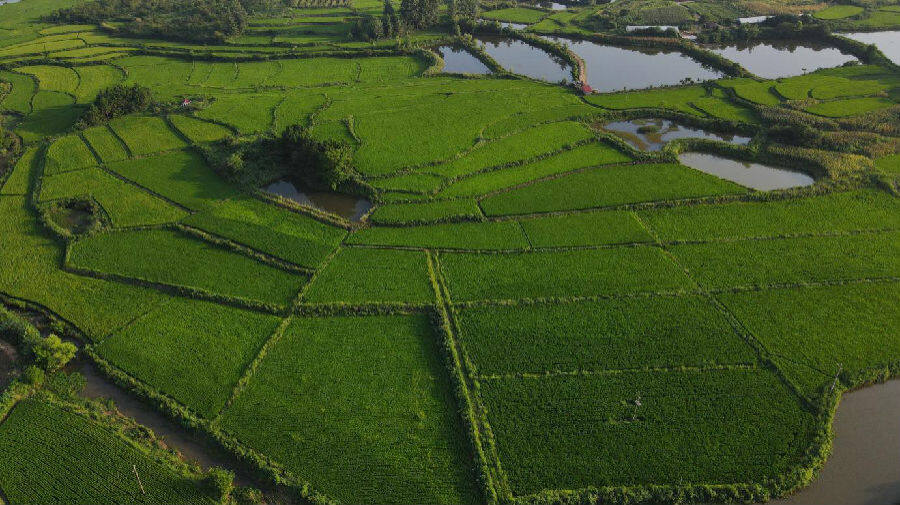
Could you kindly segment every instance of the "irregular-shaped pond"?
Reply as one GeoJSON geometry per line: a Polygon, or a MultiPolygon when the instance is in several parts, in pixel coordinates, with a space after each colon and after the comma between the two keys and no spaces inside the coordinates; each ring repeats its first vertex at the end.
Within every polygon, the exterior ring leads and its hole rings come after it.
{"type": "Polygon", "coordinates": [[[723,77],[721,73],[678,52],[666,52],[657,50],[637,49],[629,49],[600,44],[594,42],[557,37],[546,37],[550,40],[567,45],[574,52],[585,62],[588,83],[593,89],[603,92],[615,91],[625,89],[639,89],[655,86],[675,85],[686,79],[701,81],[723,77]]]}
{"type": "Polygon", "coordinates": [[[604,129],[615,133],[635,148],[647,151],[657,151],[662,149],[668,141],[682,138],[699,138],[717,140],[743,145],[749,143],[751,139],[744,136],[707,131],[701,128],[681,124],[665,119],[634,119],[636,120],[611,122],[604,125],[604,129]]]}
{"type": "Polygon", "coordinates": [[[866,32],[841,34],[841,35],[866,44],[873,44],[892,61],[896,64],[900,65],[900,31],[882,31],[878,32],[866,32]]]}
{"type": "Polygon", "coordinates": [[[366,212],[372,207],[372,203],[367,199],[355,196],[332,192],[324,192],[302,191],[289,181],[283,180],[268,184],[263,190],[297,202],[306,205],[340,216],[351,221],[359,221],[366,212]]]}
{"type": "Polygon", "coordinates": [[[484,43],[486,52],[502,66],[509,71],[530,77],[550,82],[572,82],[570,66],[565,62],[541,49],[530,45],[519,40],[499,37],[481,36],[477,38],[484,43]]]}
{"type": "Polygon", "coordinates": [[[490,69],[480,60],[464,49],[450,46],[442,46],[435,49],[446,63],[442,71],[446,73],[485,74],[491,73],[490,69]]]}
{"type": "Polygon", "coordinates": [[[812,185],[815,182],[813,178],[805,173],[772,167],[757,163],[735,160],[711,154],[690,152],[678,155],[679,162],[687,166],[699,170],[753,189],[765,191],[812,185]]]}
{"type": "Polygon", "coordinates": [[[771,79],[798,75],[819,69],[839,66],[856,58],[833,47],[804,42],[799,44],[794,41],[789,42],[764,42],[747,45],[709,46],[709,50],[738,63],[751,72],[761,77],[771,79]]]}

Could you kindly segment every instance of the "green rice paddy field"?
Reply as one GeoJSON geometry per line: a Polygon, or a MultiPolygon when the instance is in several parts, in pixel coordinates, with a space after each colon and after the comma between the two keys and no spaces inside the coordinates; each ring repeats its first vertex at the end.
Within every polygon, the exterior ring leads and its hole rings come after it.
{"type": "MultiPolygon", "coordinates": [[[[900,372],[900,181],[891,166],[900,145],[897,66],[856,65],[771,81],[750,77],[583,97],[567,86],[510,76],[453,76],[433,71],[420,51],[346,42],[346,7],[294,11],[295,17],[255,19],[241,41],[200,49],[189,44],[120,38],[91,26],[63,27],[39,23],[35,16],[52,8],[50,0],[23,0],[0,8],[0,119],[25,142],[21,154],[0,170],[0,301],[26,303],[64,324],[95,361],[185,426],[191,426],[279,483],[296,499],[316,503],[697,503],[761,501],[795,491],[812,481],[828,455],[832,415],[842,392],[900,372]],[[359,221],[228,182],[201,155],[210,144],[231,135],[276,134],[291,124],[309,125],[315,137],[347,140],[356,177],[373,207],[359,221]],[[756,135],[750,148],[716,142],[675,144],[658,153],[639,152],[597,125],[628,116],[679,118],[692,124],[756,135]],[[812,186],[764,192],[679,164],[674,154],[689,147],[784,166],[816,175],[812,186]],[[118,83],[146,85],[163,107],[82,129],[74,124],[99,91],[118,83]],[[853,135],[853,153],[777,141],[766,133],[786,116],[826,125],[834,135],[853,135]],[[47,217],[75,202],[90,202],[97,225],[85,234],[47,217]],[[297,29],[325,15],[328,29],[297,29]],[[290,51],[268,43],[281,37],[299,44],[290,51]],[[6,11],[24,27],[4,25],[6,11]],[[179,107],[185,97],[198,102],[196,109],[179,107]]],[[[48,400],[21,398],[0,424],[0,503],[209,503],[196,482],[173,474],[129,444],[48,400]],[[112,478],[134,466],[145,478],[141,496],[112,478]]],[[[511,6],[488,13],[491,19],[535,24],[551,11],[511,6]]],[[[860,7],[834,6],[816,15],[824,20],[856,16],[860,7]]],[[[423,48],[451,35],[429,32],[412,36],[423,48]]]]}

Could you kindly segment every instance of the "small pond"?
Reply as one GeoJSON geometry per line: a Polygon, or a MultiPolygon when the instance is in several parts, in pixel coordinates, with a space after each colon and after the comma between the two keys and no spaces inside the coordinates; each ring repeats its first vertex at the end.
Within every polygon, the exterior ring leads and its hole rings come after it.
{"type": "Polygon", "coordinates": [[[696,61],[678,52],[666,52],[657,50],[629,49],[595,43],[595,42],[557,37],[546,37],[550,40],[567,45],[574,52],[585,61],[588,84],[595,90],[602,92],[608,92],[626,89],[640,89],[656,86],[675,85],[688,78],[698,81],[714,79],[722,77],[721,73],[696,61]]]}
{"type": "Polygon", "coordinates": [[[487,74],[491,73],[490,69],[480,60],[464,49],[450,46],[441,46],[435,49],[445,62],[442,72],[449,73],[478,74],[487,74]]]}
{"type": "Polygon", "coordinates": [[[0,6],[4,5],[5,4],[10,4],[19,2],[21,0],[0,0],[0,6]]]}
{"type": "Polygon", "coordinates": [[[717,140],[743,145],[749,143],[751,138],[732,134],[726,134],[707,131],[701,128],[681,124],[665,119],[634,119],[636,120],[611,122],[604,125],[604,129],[615,133],[637,149],[647,151],[657,151],[662,149],[668,141],[683,138],[697,138],[717,140]]]}
{"type": "Polygon", "coordinates": [[[324,192],[304,191],[297,188],[292,182],[282,180],[269,184],[263,190],[311,207],[335,214],[351,221],[359,221],[366,212],[372,207],[372,203],[367,199],[355,196],[332,192],[324,192]]]}
{"type": "Polygon", "coordinates": [[[815,505],[830,504],[853,505],[876,505],[900,503],[900,380],[893,381],[868,387],[844,395],[836,412],[833,424],[834,437],[833,450],[816,480],[790,497],[769,503],[780,505],[815,505]]]}
{"type": "Polygon", "coordinates": [[[711,154],[690,152],[678,155],[679,161],[684,165],[741,185],[750,188],[764,191],[812,185],[815,182],[813,178],[805,173],[763,165],[758,163],[735,160],[711,154]]]}
{"type": "Polygon", "coordinates": [[[484,43],[485,51],[503,67],[512,72],[549,82],[572,82],[571,71],[569,65],[557,57],[552,55],[541,49],[530,45],[519,40],[499,37],[478,36],[478,40],[484,43]]]}
{"type": "Polygon", "coordinates": [[[900,31],[881,31],[879,32],[866,32],[841,34],[841,35],[866,44],[874,44],[894,63],[900,65],[900,31]]]}
{"type": "Polygon", "coordinates": [[[652,29],[658,29],[662,31],[673,30],[677,32],[680,31],[678,27],[673,25],[626,25],[626,32],[642,31],[652,29]]]}
{"type": "Polygon", "coordinates": [[[528,24],[508,22],[501,22],[503,21],[499,22],[502,27],[517,30],[522,30],[528,27],[529,26],[528,24]]]}
{"type": "Polygon", "coordinates": [[[744,17],[738,18],[738,22],[742,24],[756,24],[761,23],[766,20],[773,16],[769,16],[765,15],[764,16],[760,16],[744,17]]]}
{"type": "Polygon", "coordinates": [[[799,44],[794,41],[789,42],[763,42],[746,45],[709,46],[708,49],[730,60],[735,61],[754,74],[764,78],[771,79],[799,75],[823,68],[837,67],[856,58],[833,47],[804,42],[799,44]]]}

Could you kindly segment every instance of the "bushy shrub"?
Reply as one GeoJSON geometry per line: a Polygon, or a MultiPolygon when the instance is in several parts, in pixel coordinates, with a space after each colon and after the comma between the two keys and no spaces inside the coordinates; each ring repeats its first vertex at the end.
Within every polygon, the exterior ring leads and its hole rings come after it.
{"type": "Polygon", "coordinates": [[[314,188],[322,189],[326,188],[334,190],[351,178],[352,172],[352,150],[346,142],[335,140],[320,140],[313,137],[307,128],[300,125],[293,125],[286,128],[282,135],[281,141],[287,163],[290,170],[289,175],[304,185],[314,188]]]}
{"type": "Polygon", "coordinates": [[[34,342],[31,348],[31,354],[34,358],[36,364],[48,371],[52,371],[59,370],[75,356],[77,349],[71,342],[64,342],[56,335],[51,334],[34,342]]]}
{"type": "Polygon", "coordinates": [[[45,372],[41,369],[33,365],[29,365],[24,371],[22,378],[25,383],[38,387],[42,386],[45,380],[45,372]]]}
{"type": "Polygon", "coordinates": [[[0,338],[18,346],[24,351],[28,349],[41,338],[39,333],[36,328],[23,318],[1,307],[0,308],[0,338]]]}
{"type": "Polygon", "coordinates": [[[86,379],[82,374],[75,372],[68,374],[61,371],[57,371],[48,377],[46,383],[46,388],[62,398],[67,399],[72,399],[80,395],[86,386],[86,379]]]}
{"type": "Polygon", "coordinates": [[[135,84],[130,86],[122,85],[116,85],[105,89],[100,92],[94,102],[84,114],[80,121],[80,126],[84,127],[102,124],[114,118],[132,113],[146,111],[152,104],[152,97],[150,89],[141,85],[135,84]]]}
{"type": "Polygon", "coordinates": [[[264,498],[261,491],[252,487],[241,486],[234,489],[232,493],[232,498],[237,505],[258,505],[263,503],[264,498]]]}
{"type": "Polygon", "coordinates": [[[209,469],[205,479],[207,490],[214,500],[223,503],[227,502],[234,488],[234,472],[218,467],[214,467],[209,469]]]}

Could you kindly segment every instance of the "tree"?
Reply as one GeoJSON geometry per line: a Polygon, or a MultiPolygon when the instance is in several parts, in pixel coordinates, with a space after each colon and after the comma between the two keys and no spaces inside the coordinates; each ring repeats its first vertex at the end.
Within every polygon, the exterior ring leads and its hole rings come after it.
{"type": "Polygon", "coordinates": [[[357,19],[351,27],[350,32],[350,36],[353,40],[372,41],[380,39],[384,34],[382,21],[369,14],[367,14],[362,17],[357,19]]]}
{"type": "Polygon", "coordinates": [[[439,10],[440,0],[401,0],[400,14],[403,21],[407,26],[417,29],[423,29],[436,24],[439,18],[439,10]]]}
{"type": "Polygon", "coordinates": [[[102,124],[116,117],[132,113],[146,111],[152,104],[152,97],[150,89],[141,85],[135,84],[130,86],[122,85],[117,85],[101,90],[91,107],[85,112],[80,121],[82,127],[102,124]]]}
{"type": "Polygon", "coordinates": [[[398,35],[400,31],[400,20],[391,0],[385,0],[383,8],[382,23],[383,26],[382,31],[386,37],[392,37],[398,35]]]}
{"type": "Polygon", "coordinates": [[[45,338],[38,340],[32,348],[32,352],[36,362],[39,366],[48,371],[54,371],[60,369],[74,357],[76,352],[76,346],[70,342],[63,342],[58,336],[51,334],[45,338]]]}
{"type": "Polygon", "coordinates": [[[313,137],[308,129],[301,125],[291,125],[284,130],[281,140],[286,162],[291,172],[290,176],[305,186],[317,189],[326,189],[336,190],[343,183],[350,179],[352,172],[352,151],[349,145],[345,142],[334,140],[320,140],[313,137]]]}
{"type": "Polygon", "coordinates": [[[476,20],[479,16],[479,5],[477,0],[455,0],[456,6],[456,12],[460,19],[471,21],[476,20]]]}

